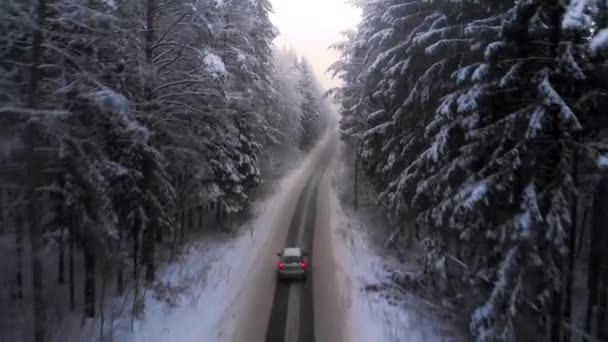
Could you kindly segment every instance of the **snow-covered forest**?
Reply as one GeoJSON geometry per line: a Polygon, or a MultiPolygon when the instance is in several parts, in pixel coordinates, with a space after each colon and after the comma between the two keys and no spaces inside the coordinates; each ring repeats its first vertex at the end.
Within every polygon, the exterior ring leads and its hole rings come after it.
{"type": "Polygon", "coordinates": [[[103,300],[135,290],[130,310],[135,316],[142,312],[140,287],[153,283],[159,263],[173,258],[190,234],[246,212],[254,189],[283,171],[281,154],[308,150],[318,138],[329,110],[307,60],[285,51],[274,51],[273,40],[278,32],[269,19],[269,0],[142,0],[124,1],[102,0],[9,0],[0,2],[0,248],[2,261],[0,307],[2,340],[23,341],[45,341],[60,320],[70,316],[80,319],[103,316],[103,300]]]}
{"type": "Polygon", "coordinates": [[[407,288],[468,315],[468,330],[477,341],[603,341],[608,339],[607,308],[608,254],[605,230],[608,194],[606,174],[606,109],[608,105],[608,14],[606,1],[510,0],[483,1],[463,0],[377,0],[356,2],[363,12],[362,22],[333,47],[343,56],[329,69],[345,83],[330,92],[342,106],[341,135],[354,149],[355,162],[380,194],[379,202],[385,206],[397,228],[387,243],[404,252],[413,249],[422,271],[412,274],[394,274],[397,281],[407,288]]]}

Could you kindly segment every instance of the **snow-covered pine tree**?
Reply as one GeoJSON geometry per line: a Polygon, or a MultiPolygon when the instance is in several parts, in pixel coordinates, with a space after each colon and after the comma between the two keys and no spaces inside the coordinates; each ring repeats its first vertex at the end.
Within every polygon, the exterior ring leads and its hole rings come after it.
{"type": "Polygon", "coordinates": [[[589,79],[598,68],[587,63],[586,7],[575,1],[565,9],[559,2],[545,1],[514,2],[440,1],[378,1],[365,5],[363,20],[349,42],[340,45],[344,57],[333,67],[347,83],[337,91],[343,105],[342,133],[362,143],[364,167],[388,198],[392,215],[401,220],[413,217],[428,226],[433,237],[441,241],[427,259],[429,266],[446,264],[440,261],[449,256],[464,262],[468,269],[451,270],[465,297],[485,301],[474,313],[471,326],[472,332],[479,340],[507,340],[515,337],[517,327],[553,310],[553,321],[558,323],[562,274],[571,231],[570,204],[575,195],[581,193],[581,187],[572,180],[573,157],[577,152],[588,164],[598,153],[577,143],[575,139],[593,119],[591,96],[603,93],[602,87],[590,86],[589,79]],[[572,29],[572,22],[584,23],[572,29]]]}
{"type": "MultiPolygon", "coordinates": [[[[181,1],[147,0],[125,2],[62,0],[58,1],[9,1],[0,3],[0,71],[0,111],[2,115],[2,158],[17,169],[26,166],[28,170],[36,170],[40,177],[24,177],[15,171],[12,180],[16,192],[41,194],[40,198],[30,206],[36,256],[48,237],[62,236],[67,225],[69,245],[69,260],[78,262],[78,249],[84,246],[86,275],[86,317],[98,314],[94,280],[101,264],[117,270],[117,284],[119,292],[127,285],[122,270],[132,270],[135,278],[139,278],[141,266],[146,266],[146,280],[154,280],[156,246],[170,232],[178,232],[173,225],[175,189],[178,185],[192,205],[219,199],[236,202],[229,209],[241,210],[247,198],[244,193],[257,183],[259,172],[257,159],[265,131],[262,105],[254,105],[255,116],[243,111],[251,102],[229,101],[226,93],[238,84],[273,99],[271,42],[274,30],[268,19],[269,3],[261,1],[243,7],[237,26],[247,28],[252,46],[248,78],[237,74],[243,61],[231,60],[225,64],[219,52],[223,24],[221,4],[213,0],[181,1]],[[218,178],[237,175],[235,182],[220,184],[218,178]],[[221,161],[221,170],[214,172],[214,161],[221,161]],[[63,215],[42,215],[46,209],[63,215]],[[253,38],[258,29],[266,33],[253,38]]],[[[68,262],[69,302],[74,310],[76,282],[73,262],[68,262]]],[[[44,312],[44,307],[38,304],[37,311],[44,312]]]]}
{"type": "Polygon", "coordinates": [[[320,132],[320,128],[318,124],[320,115],[319,109],[319,92],[315,82],[312,70],[306,59],[302,58],[296,65],[299,75],[297,89],[301,97],[300,110],[300,124],[299,145],[302,150],[306,151],[313,147],[319,137],[320,132]]]}
{"type": "Polygon", "coordinates": [[[299,79],[299,74],[297,66],[298,58],[294,50],[275,50],[275,60],[276,67],[274,75],[278,93],[278,100],[276,104],[282,120],[278,127],[280,131],[280,140],[297,147],[298,143],[300,116],[300,108],[302,100],[302,96],[298,91],[297,86],[299,79]]]}

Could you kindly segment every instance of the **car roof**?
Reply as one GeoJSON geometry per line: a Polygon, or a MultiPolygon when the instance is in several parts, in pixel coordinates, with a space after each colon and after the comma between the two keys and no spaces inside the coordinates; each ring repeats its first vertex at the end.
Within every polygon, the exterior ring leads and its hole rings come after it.
{"type": "Polygon", "coordinates": [[[283,256],[301,256],[301,249],[296,247],[292,247],[290,248],[285,248],[283,252],[283,256]]]}

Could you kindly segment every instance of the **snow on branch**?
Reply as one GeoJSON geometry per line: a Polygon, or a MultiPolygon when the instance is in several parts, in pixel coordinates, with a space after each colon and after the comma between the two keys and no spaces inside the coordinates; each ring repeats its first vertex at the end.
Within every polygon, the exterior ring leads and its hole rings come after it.
{"type": "Polygon", "coordinates": [[[212,53],[207,52],[203,58],[203,60],[205,71],[209,72],[214,78],[218,78],[226,75],[226,67],[224,63],[220,57],[212,53]]]}
{"type": "Polygon", "coordinates": [[[608,50],[608,29],[602,29],[595,35],[590,44],[590,48],[592,52],[596,54],[604,51],[608,50]]]}
{"type": "Polygon", "coordinates": [[[587,9],[587,0],[571,0],[566,12],[563,17],[562,24],[563,29],[582,30],[589,29],[592,24],[592,18],[586,13],[587,9]]]}
{"type": "Polygon", "coordinates": [[[549,78],[549,73],[545,68],[544,72],[544,76],[542,81],[539,85],[539,92],[543,99],[545,105],[557,105],[559,108],[560,118],[564,124],[572,126],[574,129],[578,130],[583,129],[576,115],[568,105],[564,101],[551,84],[549,78]]]}
{"type": "Polygon", "coordinates": [[[489,299],[484,305],[475,310],[472,317],[471,325],[471,329],[476,337],[476,341],[492,341],[496,340],[507,341],[512,340],[514,331],[512,319],[517,313],[516,307],[518,299],[522,268],[521,262],[522,256],[522,249],[518,246],[511,247],[501,262],[497,274],[497,279],[489,299]]]}
{"type": "Polygon", "coordinates": [[[460,51],[465,51],[469,49],[471,45],[471,40],[467,39],[445,39],[437,42],[431,45],[425,49],[425,54],[429,56],[446,55],[452,54],[456,53],[460,51]]]}

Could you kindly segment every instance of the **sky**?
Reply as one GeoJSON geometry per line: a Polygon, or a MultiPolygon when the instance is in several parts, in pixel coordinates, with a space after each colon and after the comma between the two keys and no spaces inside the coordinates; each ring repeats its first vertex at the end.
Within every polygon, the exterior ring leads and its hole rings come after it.
{"type": "Polygon", "coordinates": [[[274,42],[279,47],[289,47],[294,49],[298,55],[306,57],[312,66],[317,77],[326,89],[339,85],[340,81],[336,79],[332,80],[330,75],[325,72],[330,65],[339,58],[339,53],[327,48],[335,42],[342,40],[340,33],[346,29],[354,29],[360,19],[360,11],[345,3],[345,0],[271,0],[274,10],[271,19],[280,32],[280,36],[274,42]]]}

